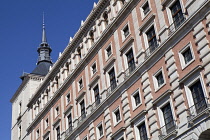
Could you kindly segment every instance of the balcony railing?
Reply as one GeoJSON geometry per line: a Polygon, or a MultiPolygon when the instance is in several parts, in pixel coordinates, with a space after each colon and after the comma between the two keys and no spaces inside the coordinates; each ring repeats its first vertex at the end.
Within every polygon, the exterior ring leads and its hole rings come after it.
{"type": "Polygon", "coordinates": [[[191,122],[191,120],[201,113],[209,107],[210,107],[210,104],[208,102],[208,98],[205,98],[201,100],[192,106],[187,110],[188,114],[188,116],[187,117],[189,122],[191,122]]]}
{"type": "Polygon", "coordinates": [[[129,65],[131,66],[129,67],[125,70],[125,77],[123,78],[125,78],[129,77],[131,73],[135,70],[136,67],[135,64],[131,64],[133,65],[129,65]]]}
{"type": "Polygon", "coordinates": [[[148,58],[156,49],[157,47],[158,49],[158,44],[156,43],[152,44],[149,46],[150,47],[145,50],[145,58],[148,58]]]}
{"type": "Polygon", "coordinates": [[[70,134],[73,130],[73,126],[70,126],[65,132],[65,137],[69,136],[70,134]]]}
{"type": "Polygon", "coordinates": [[[107,96],[109,96],[113,90],[118,86],[116,85],[118,84],[115,83],[111,84],[112,85],[108,88],[107,89],[107,96]]]}
{"type": "Polygon", "coordinates": [[[91,106],[91,112],[94,111],[101,102],[100,99],[96,100],[91,106]]]}
{"type": "Polygon", "coordinates": [[[82,114],[78,119],[78,125],[82,122],[83,122],[86,117],[86,113],[82,114]]]}
{"type": "Polygon", "coordinates": [[[177,121],[173,120],[169,122],[162,127],[160,129],[160,135],[159,136],[160,140],[165,139],[163,138],[167,137],[167,135],[171,134],[175,134],[170,132],[174,132],[176,131],[173,131],[177,129],[176,122],[177,121]]]}
{"type": "Polygon", "coordinates": [[[171,34],[175,31],[176,31],[177,28],[185,21],[185,17],[183,15],[182,17],[175,20],[169,27],[169,36],[171,34]]]}

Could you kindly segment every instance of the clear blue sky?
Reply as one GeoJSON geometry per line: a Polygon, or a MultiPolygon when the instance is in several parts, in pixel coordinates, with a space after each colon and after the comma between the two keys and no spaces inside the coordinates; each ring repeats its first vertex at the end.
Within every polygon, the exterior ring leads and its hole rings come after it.
{"type": "Polygon", "coordinates": [[[80,26],[81,20],[85,20],[88,15],[93,7],[93,3],[99,0],[0,0],[0,53],[0,108],[0,140],[10,140],[11,122],[11,105],[10,100],[13,95],[21,83],[21,81],[19,78],[24,71],[30,73],[35,68],[38,56],[37,52],[37,48],[41,42],[42,24],[42,16],[43,10],[45,13],[45,19],[47,38],[48,42],[53,50],[51,55],[54,63],[58,57],[59,52],[62,52],[67,45],[70,36],[73,36],[80,26]]]}

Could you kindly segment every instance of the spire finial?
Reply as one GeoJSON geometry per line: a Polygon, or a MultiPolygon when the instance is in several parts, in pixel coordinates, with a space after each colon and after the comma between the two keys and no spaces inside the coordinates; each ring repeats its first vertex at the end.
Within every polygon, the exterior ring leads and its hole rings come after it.
{"type": "Polygon", "coordinates": [[[40,44],[47,44],[47,40],[45,30],[44,16],[44,11],[43,13],[43,22],[42,35],[42,43],[40,44]]]}

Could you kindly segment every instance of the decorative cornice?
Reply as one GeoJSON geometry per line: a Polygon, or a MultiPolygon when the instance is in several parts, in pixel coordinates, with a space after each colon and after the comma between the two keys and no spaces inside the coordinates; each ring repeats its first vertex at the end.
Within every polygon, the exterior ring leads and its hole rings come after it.
{"type": "Polygon", "coordinates": [[[68,108],[65,110],[63,114],[66,115],[69,111],[70,113],[71,108],[72,110],[73,104],[70,104],[68,108]]]}
{"type": "Polygon", "coordinates": [[[107,63],[104,67],[104,69],[103,67],[104,73],[108,70],[106,69],[108,69],[113,65],[116,59],[115,57],[112,57],[107,63]]]}
{"type": "Polygon", "coordinates": [[[144,115],[148,112],[146,110],[142,110],[140,113],[130,120],[131,125],[132,124],[141,117],[146,116],[144,115]]]}
{"type": "Polygon", "coordinates": [[[152,102],[154,105],[161,101],[162,99],[171,93],[172,93],[172,90],[168,90],[166,91],[162,94],[156,99],[152,102]]]}
{"type": "Polygon", "coordinates": [[[194,68],[186,75],[181,79],[180,78],[179,83],[182,83],[188,79],[189,77],[203,68],[201,65],[199,65],[194,68]]]}
{"type": "Polygon", "coordinates": [[[115,137],[126,129],[125,127],[122,127],[119,129],[109,137],[111,137],[111,140],[114,140],[114,136],[115,137]]]}
{"type": "Polygon", "coordinates": [[[134,38],[131,36],[127,42],[121,47],[119,51],[121,52],[121,56],[125,50],[126,51],[129,46],[130,45],[134,42],[134,38]]]}
{"type": "Polygon", "coordinates": [[[154,12],[153,14],[151,14],[145,22],[141,25],[139,29],[140,33],[140,34],[144,31],[142,30],[146,30],[144,29],[148,27],[149,26],[151,26],[149,25],[153,23],[152,20],[154,20],[156,15],[154,12]]]}
{"type": "Polygon", "coordinates": [[[100,79],[100,75],[98,73],[94,78],[88,85],[90,88],[100,79]]]}
{"type": "Polygon", "coordinates": [[[77,103],[83,96],[84,98],[84,94],[87,92],[84,90],[82,90],[76,99],[75,99],[77,103]]]}

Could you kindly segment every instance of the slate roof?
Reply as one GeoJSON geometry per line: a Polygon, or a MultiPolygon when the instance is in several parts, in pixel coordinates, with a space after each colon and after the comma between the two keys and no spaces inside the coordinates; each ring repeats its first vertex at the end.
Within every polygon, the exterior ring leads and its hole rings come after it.
{"type": "Polygon", "coordinates": [[[52,63],[46,62],[40,62],[37,66],[32,72],[31,74],[42,75],[43,76],[47,75],[47,74],[49,71],[49,67],[52,66],[52,63]]]}

